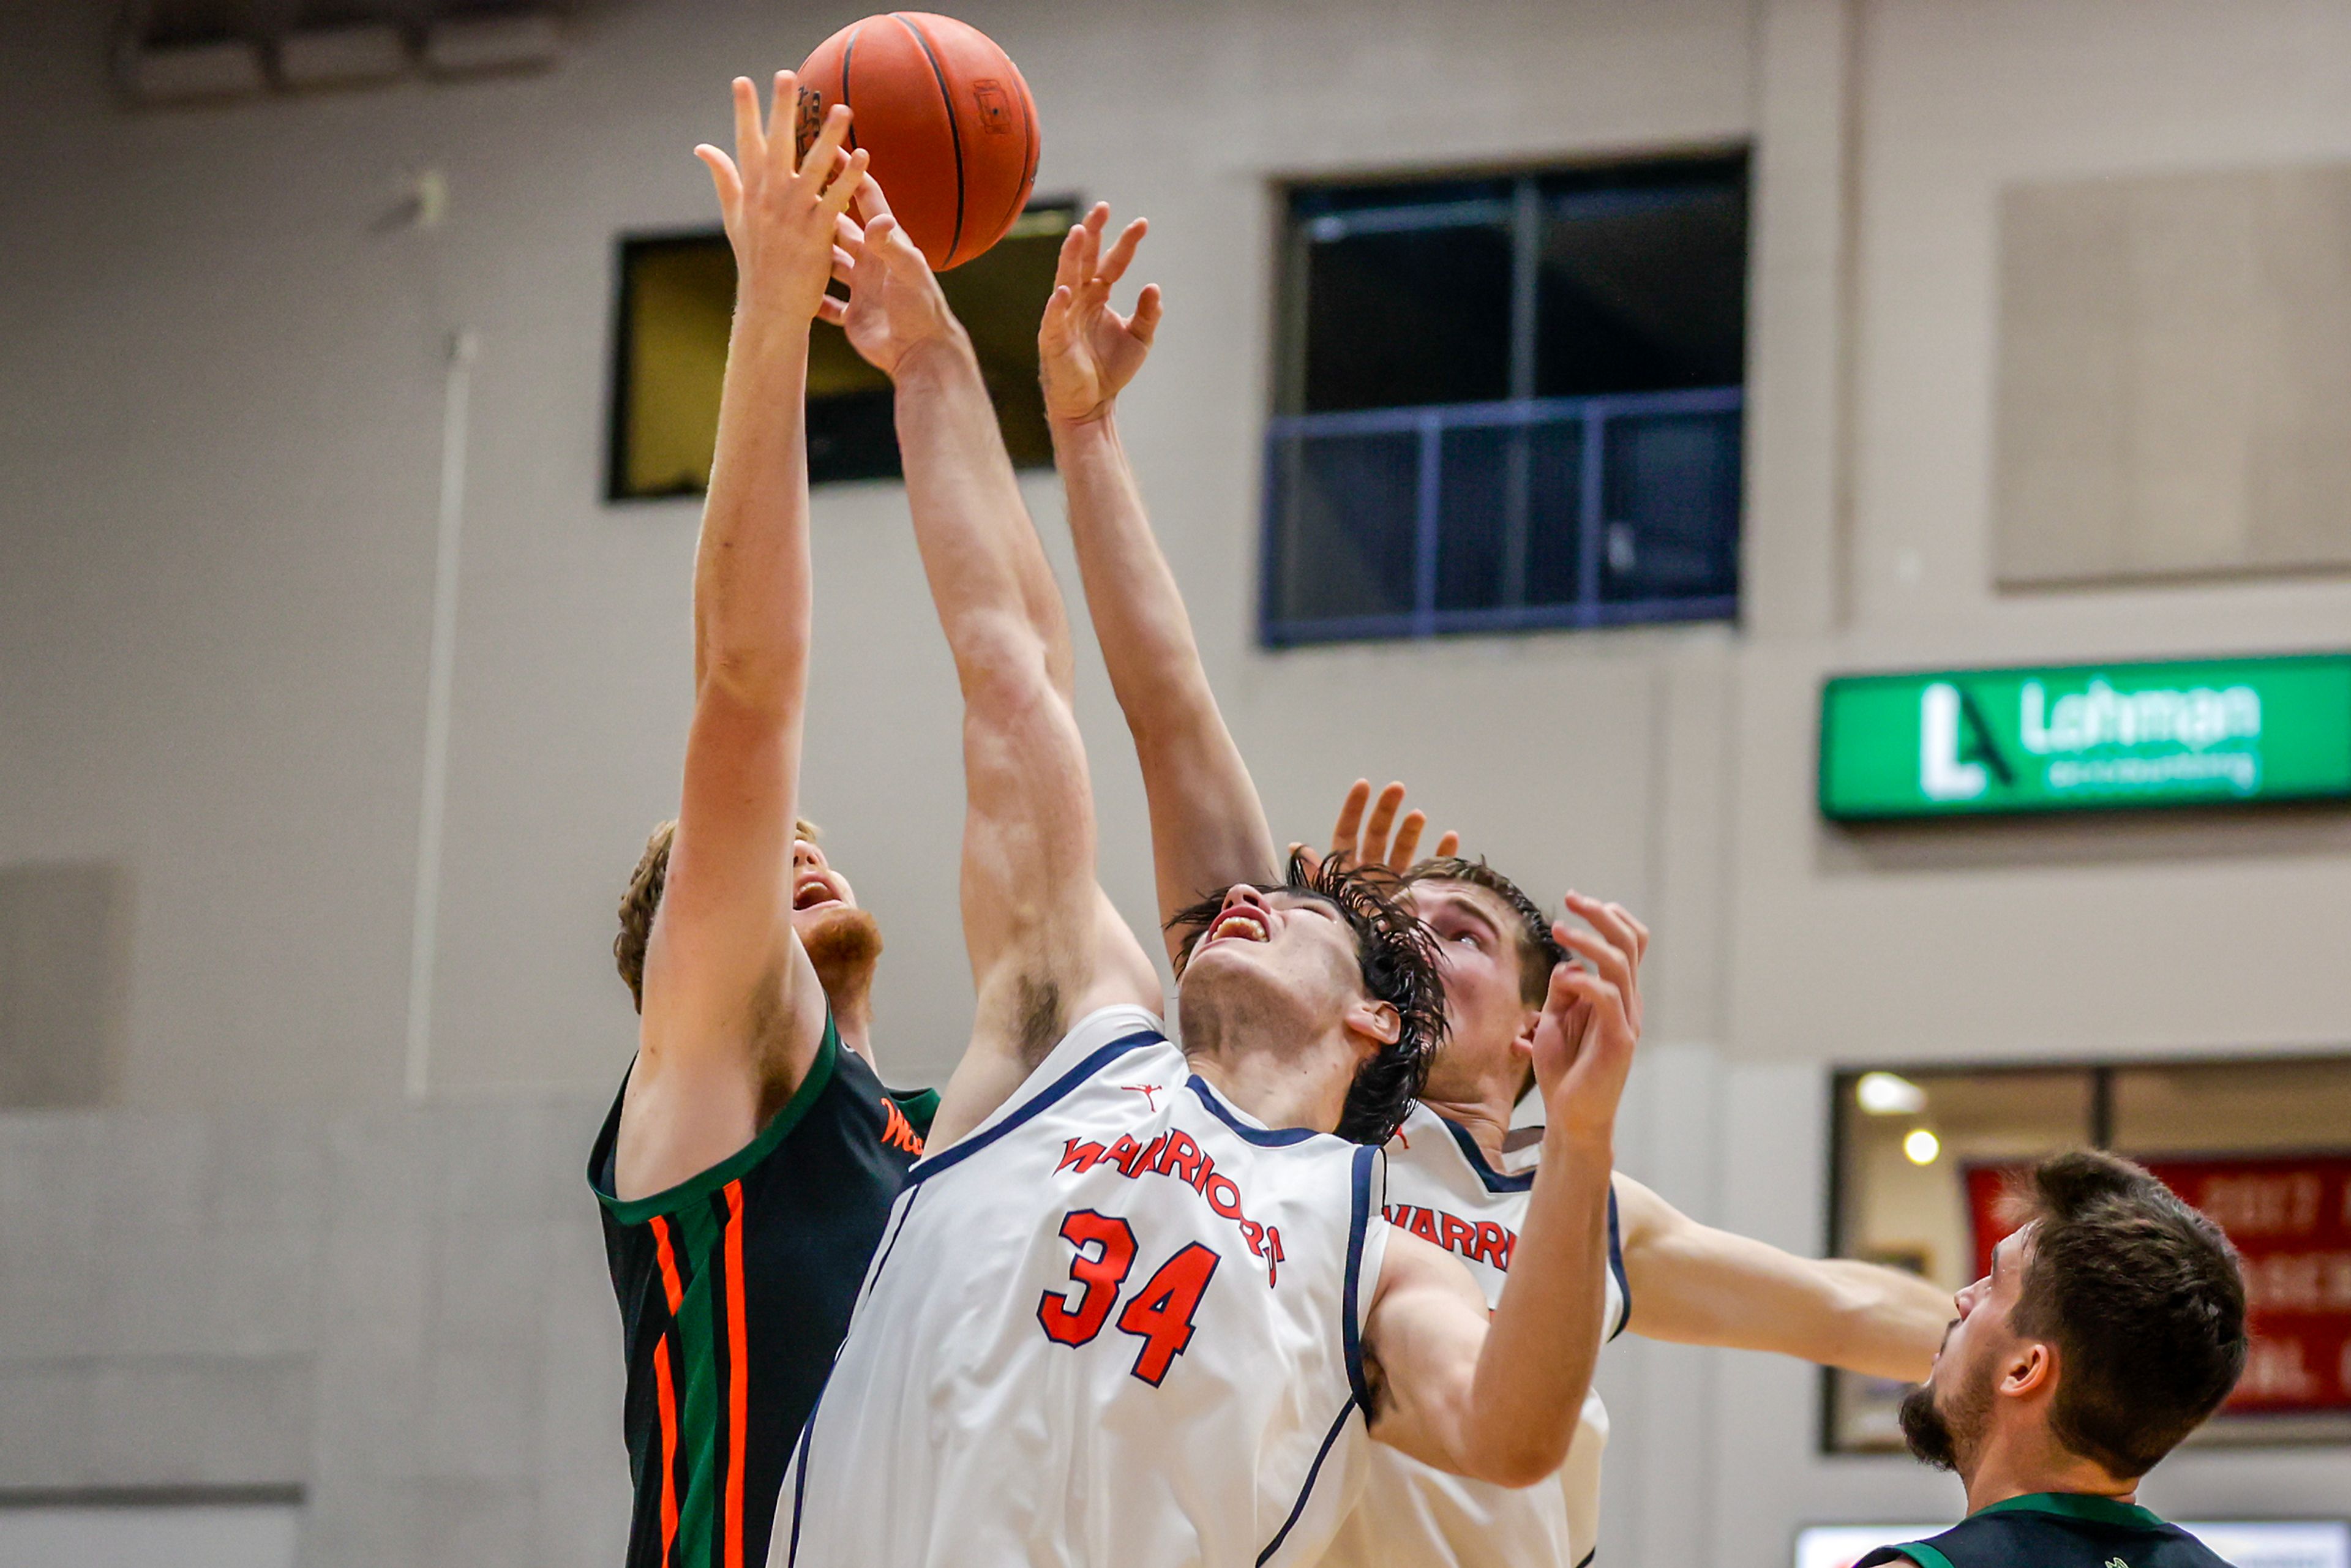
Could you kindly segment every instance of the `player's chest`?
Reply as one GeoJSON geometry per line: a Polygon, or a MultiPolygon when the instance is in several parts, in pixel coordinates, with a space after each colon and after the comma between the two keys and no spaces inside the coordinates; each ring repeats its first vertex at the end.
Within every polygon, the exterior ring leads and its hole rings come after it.
{"type": "Polygon", "coordinates": [[[1426,1155],[1391,1145],[1383,1214],[1392,1225],[1462,1259],[1492,1302],[1499,1297],[1526,1212],[1527,1192],[1489,1192],[1473,1172],[1458,1168],[1449,1148],[1432,1149],[1426,1155]]]}

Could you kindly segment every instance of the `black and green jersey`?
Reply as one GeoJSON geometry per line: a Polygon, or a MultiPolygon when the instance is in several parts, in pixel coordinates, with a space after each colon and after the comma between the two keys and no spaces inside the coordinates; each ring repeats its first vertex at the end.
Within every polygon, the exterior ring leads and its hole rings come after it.
{"type": "Polygon", "coordinates": [[[1921,1568],[2229,1568],[2227,1563],[2191,1535],[2143,1508],[2093,1495],[2044,1493],[2012,1498],[1979,1510],[1952,1529],[1926,1541],[1880,1548],[1859,1560],[1856,1568],[1887,1563],[1921,1568]]]}
{"type": "Polygon", "coordinates": [[[622,1318],[628,1372],[623,1423],[635,1492],[626,1568],[758,1568],[765,1563],[779,1488],[792,1448],[845,1334],[852,1304],[907,1168],[920,1154],[937,1095],[888,1092],[861,1056],[842,1048],[830,1017],[815,1060],[801,1087],[746,1147],[701,1175],[657,1195],[625,1202],[613,1196],[611,1167],[622,1106],[617,1098],[590,1155],[589,1179],[601,1205],[608,1260],[622,1318]]]}

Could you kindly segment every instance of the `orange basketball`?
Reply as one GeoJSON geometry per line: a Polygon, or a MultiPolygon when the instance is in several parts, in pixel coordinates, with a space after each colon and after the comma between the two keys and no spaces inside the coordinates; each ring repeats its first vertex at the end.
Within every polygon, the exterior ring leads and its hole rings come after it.
{"type": "Polygon", "coordinates": [[[804,153],[833,102],[846,103],[854,114],[848,145],[868,151],[871,172],[882,186],[900,224],[935,270],[945,271],[984,253],[1006,234],[1025,206],[1035,180],[1040,144],[1034,102],[1017,67],[991,39],[963,22],[935,14],[907,12],[872,16],[841,29],[816,48],[801,67],[796,136],[804,153]]]}

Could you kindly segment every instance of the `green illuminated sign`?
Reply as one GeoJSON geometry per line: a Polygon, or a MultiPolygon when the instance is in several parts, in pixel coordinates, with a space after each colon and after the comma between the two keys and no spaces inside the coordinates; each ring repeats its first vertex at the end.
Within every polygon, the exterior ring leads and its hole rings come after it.
{"type": "Polygon", "coordinates": [[[1834,678],[1823,690],[1819,800],[1824,816],[1842,821],[2082,810],[2115,810],[2296,800],[2351,800],[2351,653],[2254,659],[2016,668],[1834,678]]]}

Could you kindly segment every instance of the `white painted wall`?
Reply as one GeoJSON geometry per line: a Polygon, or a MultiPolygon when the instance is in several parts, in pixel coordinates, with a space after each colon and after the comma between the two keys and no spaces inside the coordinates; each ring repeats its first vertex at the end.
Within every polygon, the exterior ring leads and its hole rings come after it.
{"type": "MultiPolygon", "coordinates": [[[[2351,587],[2335,579],[2000,596],[1989,585],[1992,213],[2005,182],[2351,154],[2351,7],[2321,0],[1464,0],[1444,5],[989,1],[962,10],[1020,59],[1046,116],[1041,190],[1102,195],[1155,220],[1145,272],[1167,287],[1172,317],[1125,423],[1217,685],[1283,831],[1309,837],[1353,776],[1398,774],[1532,887],[1619,895],[1655,916],[1652,1042],[1623,1138],[1624,1163],[1698,1212],[1803,1249],[1821,1241],[1826,1070],[1840,1061],[2339,1045],[2351,1032],[2351,985],[2336,938],[2351,911],[2351,819],[1959,825],[1850,837],[1812,812],[1813,708],[1821,674],[1848,667],[2341,645],[2351,587]],[[1252,648],[1259,433],[1270,369],[1274,179],[1751,139],[1758,157],[1744,623],[1265,654],[1252,648]]],[[[133,1107],[380,1106],[400,1095],[445,334],[478,329],[431,1083],[441,1100],[607,1094],[630,1051],[632,1020],[606,961],[613,904],[644,829],[672,808],[685,714],[690,505],[599,502],[612,236],[708,220],[707,183],[687,149],[726,131],[724,78],[787,63],[852,13],[714,0],[612,0],[590,11],[555,75],[162,114],[120,112],[99,79],[104,7],[16,0],[0,21],[0,860],[107,857],[128,866],[135,909],[123,1095],[133,1107]],[[447,171],[452,220],[436,234],[372,232],[409,170],[447,171]]],[[[816,516],[820,597],[808,806],[885,928],[883,1048],[901,1077],[937,1076],[959,1047],[969,1004],[950,891],[959,801],[953,687],[893,486],[827,490],[816,516]]],[[[1620,1414],[1610,1493],[1612,1561],[1780,1563],[1802,1521],[1949,1514],[1954,1489],[1899,1460],[1817,1458],[1811,1375],[1756,1359],[1620,1345],[1604,1375],[1620,1414]]],[[[2159,1506],[2201,1514],[2323,1511],[2351,1493],[2351,1458],[2335,1448],[2183,1455],[2151,1490],[2159,1506]]],[[[1098,670],[1081,674],[1113,896],[1149,917],[1139,789],[1098,670]]],[[[1050,477],[1029,491],[1056,559],[1067,557],[1050,477]]]]}

